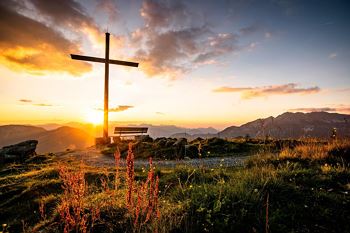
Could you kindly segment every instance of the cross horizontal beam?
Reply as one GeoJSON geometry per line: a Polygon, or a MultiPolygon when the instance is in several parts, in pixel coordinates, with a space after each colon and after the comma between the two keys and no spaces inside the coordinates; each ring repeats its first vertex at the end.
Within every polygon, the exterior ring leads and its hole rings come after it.
{"type": "MultiPolygon", "coordinates": [[[[93,62],[106,63],[106,59],[102,58],[86,56],[71,54],[71,58],[76,60],[80,60],[93,62]]],[[[121,65],[125,66],[138,67],[139,63],[124,61],[119,60],[115,60],[109,59],[108,62],[110,64],[121,65]]]]}

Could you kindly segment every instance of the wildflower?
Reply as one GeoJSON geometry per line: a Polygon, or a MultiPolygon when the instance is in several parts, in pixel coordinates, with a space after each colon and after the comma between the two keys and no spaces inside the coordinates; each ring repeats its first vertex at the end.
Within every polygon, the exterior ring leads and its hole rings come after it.
{"type": "Polygon", "coordinates": [[[64,232],[69,232],[75,229],[76,231],[85,232],[87,231],[87,216],[84,211],[84,199],[86,194],[85,191],[87,188],[84,177],[85,174],[82,168],[82,163],[80,169],[77,171],[69,171],[65,165],[59,165],[59,175],[63,182],[62,188],[64,192],[61,198],[61,203],[58,208],[58,212],[61,219],[64,225],[64,232]]]}
{"type": "Polygon", "coordinates": [[[41,218],[44,219],[46,218],[45,213],[45,204],[43,200],[41,200],[39,204],[39,210],[41,218]]]}
{"type": "Polygon", "coordinates": [[[116,171],[115,178],[115,189],[116,191],[120,182],[119,177],[119,175],[120,161],[121,155],[118,146],[114,154],[115,162],[116,171]]]}
{"type": "Polygon", "coordinates": [[[134,173],[134,155],[132,151],[132,145],[130,142],[129,147],[128,154],[126,159],[127,164],[126,165],[127,167],[126,172],[127,190],[126,198],[127,206],[128,208],[132,207],[133,203],[132,198],[133,191],[134,173]]]}

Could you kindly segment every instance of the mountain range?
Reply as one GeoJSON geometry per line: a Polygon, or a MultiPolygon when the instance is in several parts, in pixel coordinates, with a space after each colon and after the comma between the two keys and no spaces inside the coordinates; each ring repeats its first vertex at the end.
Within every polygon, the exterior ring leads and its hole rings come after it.
{"type": "MultiPolygon", "coordinates": [[[[305,113],[297,112],[295,113],[287,112],[275,117],[271,116],[267,118],[259,119],[249,122],[240,126],[231,126],[219,132],[213,128],[186,128],[169,125],[150,125],[144,124],[136,126],[144,126],[149,128],[148,134],[153,138],[162,137],[172,137],[177,138],[184,137],[189,139],[193,139],[197,137],[207,138],[212,137],[231,138],[236,137],[266,137],[281,138],[279,139],[309,137],[326,138],[330,137],[334,128],[336,128],[338,137],[350,137],[350,115],[324,112],[317,112],[305,113]]],[[[39,141],[37,149],[38,153],[54,152],[63,151],[67,149],[80,149],[85,148],[94,144],[94,138],[102,133],[101,126],[97,127],[90,124],[76,123],[72,122],[63,126],[60,124],[49,124],[37,126],[25,125],[8,125],[0,126],[0,148],[7,145],[13,144],[30,139],[35,139],[39,141]]],[[[110,122],[110,133],[113,133],[113,127],[117,124],[110,122]]]]}
{"type": "Polygon", "coordinates": [[[311,137],[322,138],[330,138],[333,130],[335,128],[339,137],[350,137],[350,115],[324,112],[317,112],[305,113],[297,112],[295,113],[287,112],[275,117],[270,117],[263,119],[259,119],[245,124],[238,127],[232,126],[225,129],[219,133],[220,137],[233,137],[249,135],[251,137],[264,137],[269,136],[275,138],[279,138],[283,139],[290,138],[311,137]]]}

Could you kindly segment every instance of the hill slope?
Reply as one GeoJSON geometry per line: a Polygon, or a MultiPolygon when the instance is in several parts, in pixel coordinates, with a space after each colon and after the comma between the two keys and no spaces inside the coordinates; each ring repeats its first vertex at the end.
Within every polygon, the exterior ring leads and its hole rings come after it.
{"type": "Polygon", "coordinates": [[[3,125],[5,126],[0,126],[0,147],[2,147],[10,144],[14,144],[25,140],[37,138],[39,135],[47,132],[44,128],[32,126],[20,125],[3,125]]]}
{"type": "Polygon", "coordinates": [[[274,118],[272,116],[264,119],[260,119],[250,122],[238,127],[234,126],[229,127],[220,132],[220,137],[235,137],[248,135],[252,137],[264,137],[267,135],[277,138],[293,138],[308,137],[329,138],[331,135],[333,127],[337,129],[337,134],[342,137],[346,136],[350,136],[350,115],[341,114],[324,112],[319,112],[303,113],[299,112],[295,113],[286,112],[274,118]]]}
{"type": "Polygon", "coordinates": [[[83,130],[65,126],[52,130],[46,130],[42,128],[33,126],[15,125],[6,125],[4,126],[0,126],[0,147],[12,144],[31,139],[34,139],[39,141],[37,148],[37,153],[42,153],[63,151],[67,149],[81,149],[93,145],[94,141],[94,138],[83,130]]]}

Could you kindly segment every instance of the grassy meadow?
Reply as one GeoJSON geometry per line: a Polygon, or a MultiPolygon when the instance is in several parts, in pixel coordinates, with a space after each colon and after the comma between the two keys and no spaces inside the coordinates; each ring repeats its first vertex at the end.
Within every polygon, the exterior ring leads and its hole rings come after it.
{"type": "MultiPolygon", "coordinates": [[[[98,168],[85,165],[78,161],[60,161],[53,155],[38,155],[21,164],[15,163],[2,166],[0,172],[0,217],[2,228],[1,232],[350,232],[350,144],[349,140],[326,142],[309,140],[281,146],[271,142],[265,146],[259,146],[259,150],[247,159],[243,167],[226,167],[208,168],[204,165],[197,167],[179,166],[174,169],[155,168],[150,160],[150,167],[134,168],[133,160],[137,156],[137,147],[110,151],[114,155],[116,166],[109,168],[98,168]],[[121,159],[126,159],[126,167],[119,166],[121,159]]],[[[248,143],[242,140],[241,144],[248,143]]],[[[247,144],[240,147],[246,148],[247,144]]]]}

